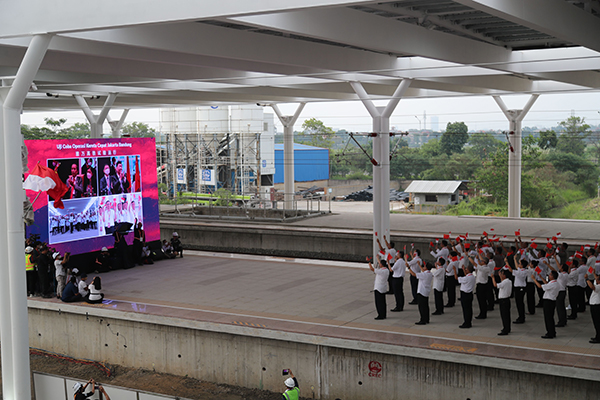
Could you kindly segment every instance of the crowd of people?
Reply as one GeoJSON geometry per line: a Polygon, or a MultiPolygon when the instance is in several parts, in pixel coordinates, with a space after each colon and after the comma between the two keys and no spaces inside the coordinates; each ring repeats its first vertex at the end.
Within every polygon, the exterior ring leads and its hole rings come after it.
{"type": "Polygon", "coordinates": [[[50,235],[54,236],[83,231],[96,230],[97,228],[97,215],[94,209],[89,209],[78,214],[73,212],[61,215],[53,215],[49,217],[49,227],[50,235]]]}
{"type": "Polygon", "coordinates": [[[157,260],[183,257],[183,247],[178,233],[174,232],[170,241],[164,240],[156,251],[151,249],[145,238],[145,234],[140,221],[133,230],[133,242],[131,246],[127,244],[124,234],[118,231],[114,231],[115,245],[111,252],[106,246],[97,254],[92,265],[74,265],[69,252],[62,254],[47,244],[39,241],[39,236],[31,235],[25,242],[25,250],[27,293],[30,297],[39,296],[45,298],[55,297],[65,302],[84,301],[92,304],[102,302],[103,297],[101,279],[98,275],[89,282],[86,272],[104,273],[119,269],[128,269],[137,265],[152,264],[157,260]]]}
{"type": "Polygon", "coordinates": [[[142,219],[141,195],[137,194],[129,194],[116,196],[102,197],[99,199],[98,210],[98,222],[99,236],[110,235],[117,229],[119,224],[124,223],[130,223],[133,227],[142,219]]]}
{"type": "Polygon", "coordinates": [[[424,261],[421,257],[421,251],[411,244],[410,249],[398,250],[393,242],[388,242],[384,235],[383,244],[376,238],[380,249],[375,261],[368,257],[369,269],[376,274],[374,288],[377,320],[385,319],[387,315],[386,294],[394,294],[396,306],[390,310],[398,313],[405,309],[404,276],[409,273],[412,299],[408,304],[418,306],[420,318],[416,325],[430,324],[430,315],[443,315],[446,308],[454,307],[457,301],[456,290],[458,286],[464,322],[458,328],[467,329],[472,327],[473,319],[483,320],[498,307],[502,322],[500,336],[511,334],[512,324],[526,324],[526,315],[534,315],[537,309],[542,309],[546,331],[542,338],[551,339],[557,337],[556,328],[565,327],[568,321],[577,320],[588,306],[596,333],[589,341],[593,343],[600,343],[600,261],[598,243],[594,246],[582,246],[572,254],[568,251],[569,244],[565,243],[558,244],[559,234],[547,239],[545,244],[521,240],[520,231],[515,231],[515,243],[503,241],[495,235],[491,236],[486,232],[477,240],[473,241],[465,234],[452,239],[448,233],[444,239],[429,243],[429,251],[434,261],[424,261]],[[430,314],[429,297],[433,288],[435,310],[430,314]],[[512,322],[511,313],[514,300],[518,317],[512,322]],[[473,318],[473,304],[476,299],[479,313],[473,318]]]}

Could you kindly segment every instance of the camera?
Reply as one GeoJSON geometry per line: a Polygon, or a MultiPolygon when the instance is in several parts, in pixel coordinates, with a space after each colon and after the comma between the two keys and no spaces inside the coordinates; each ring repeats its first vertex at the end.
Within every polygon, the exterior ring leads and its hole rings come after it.
{"type": "Polygon", "coordinates": [[[289,369],[283,369],[282,374],[284,376],[289,374],[289,369]]]}

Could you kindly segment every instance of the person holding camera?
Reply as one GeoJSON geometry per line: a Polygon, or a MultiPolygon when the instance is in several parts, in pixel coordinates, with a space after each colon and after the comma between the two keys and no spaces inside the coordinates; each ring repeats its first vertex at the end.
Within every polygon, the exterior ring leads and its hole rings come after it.
{"type": "Polygon", "coordinates": [[[56,295],[59,300],[62,296],[62,292],[66,285],[66,280],[67,272],[65,266],[69,260],[70,255],[69,251],[62,257],[59,252],[55,252],[53,255],[55,270],[55,276],[57,283],[56,295]]]}
{"type": "Polygon", "coordinates": [[[299,389],[298,382],[296,378],[292,373],[291,369],[284,369],[283,372],[284,376],[289,374],[289,378],[284,381],[286,388],[282,395],[283,400],[299,400],[299,389]]]}
{"type": "Polygon", "coordinates": [[[84,400],[94,395],[96,389],[101,393],[106,400],[110,400],[109,396],[106,392],[102,385],[96,383],[92,377],[84,386],[78,382],[73,385],[74,395],[74,400],[84,400]],[[93,385],[91,391],[87,393],[83,393],[86,388],[89,384],[93,385]]]}

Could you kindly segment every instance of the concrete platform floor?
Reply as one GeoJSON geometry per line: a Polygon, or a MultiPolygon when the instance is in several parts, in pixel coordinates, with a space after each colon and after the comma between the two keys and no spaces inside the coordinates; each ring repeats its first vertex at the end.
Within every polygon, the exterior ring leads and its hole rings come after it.
{"type": "MultiPolygon", "coordinates": [[[[82,303],[81,307],[99,307],[131,312],[145,313],[225,324],[241,325],[253,328],[403,346],[502,359],[506,361],[517,360],[553,366],[585,368],[596,377],[600,377],[600,345],[587,343],[594,332],[589,310],[563,328],[557,328],[558,337],[549,341],[539,337],[545,333],[542,311],[538,308],[535,315],[528,315],[526,324],[512,326],[512,333],[507,336],[496,336],[502,327],[498,309],[488,313],[487,320],[473,320],[473,329],[458,329],[463,320],[460,305],[446,310],[444,315],[431,317],[431,323],[423,327],[413,324],[419,319],[417,306],[407,304],[403,312],[388,312],[387,320],[373,320],[376,315],[372,291],[374,276],[364,264],[291,259],[233,254],[225,254],[187,251],[184,258],[159,261],[154,264],[100,274],[106,299],[103,304],[93,305],[82,303]]],[[[404,279],[407,302],[411,299],[408,279],[404,279]]],[[[394,296],[387,295],[388,310],[394,307],[394,296]]],[[[35,299],[29,301],[61,302],[55,299],[35,299]]],[[[516,310],[513,303],[512,319],[516,319],[516,310]]],[[[477,316],[478,308],[475,301],[474,311],[477,316]]]]}

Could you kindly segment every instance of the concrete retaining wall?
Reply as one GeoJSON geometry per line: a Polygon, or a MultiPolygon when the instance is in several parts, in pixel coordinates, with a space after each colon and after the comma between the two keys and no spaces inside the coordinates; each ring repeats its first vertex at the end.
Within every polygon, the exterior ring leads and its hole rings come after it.
{"type": "Polygon", "coordinates": [[[79,307],[67,304],[29,302],[30,345],[41,349],[119,365],[189,376],[213,382],[278,391],[282,389],[282,368],[291,368],[299,379],[302,395],[309,398],[353,400],[375,398],[420,400],[425,399],[463,400],[468,399],[530,399],[561,400],[566,398],[595,399],[600,391],[597,372],[512,361],[445,352],[281,332],[234,325],[225,325],[111,310],[107,308],[79,307]]]}

